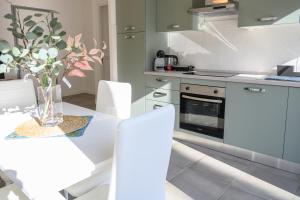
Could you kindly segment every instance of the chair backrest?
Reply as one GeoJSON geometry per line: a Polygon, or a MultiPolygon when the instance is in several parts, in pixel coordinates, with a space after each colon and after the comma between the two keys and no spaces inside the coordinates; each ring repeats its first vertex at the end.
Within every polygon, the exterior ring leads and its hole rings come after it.
{"type": "Polygon", "coordinates": [[[113,162],[111,186],[110,185],[109,199],[112,200],[165,200],[165,188],[166,178],[170,157],[172,145],[172,139],[175,114],[175,110],[173,105],[168,106],[164,107],[131,119],[125,120],[120,123],[116,136],[113,162]]]}
{"type": "Polygon", "coordinates": [[[30,80],[19,80],[1,81],[0,84],[0,113],[4,109],[18,109],[22,110],[27,107],[36,106],[37,102],[36,100],[36,96],[32,80],[28,79],[30,80]]]}
{"type": "Polygon", "coordinates": [[[97,95],[96,110],[97,111],[109,114],[114,115],[121,119],[126,119],[130,117],[131,111],[131,85],[128,83],[126,83],[107,81],[102,80],[99,82],[97,95]]]}

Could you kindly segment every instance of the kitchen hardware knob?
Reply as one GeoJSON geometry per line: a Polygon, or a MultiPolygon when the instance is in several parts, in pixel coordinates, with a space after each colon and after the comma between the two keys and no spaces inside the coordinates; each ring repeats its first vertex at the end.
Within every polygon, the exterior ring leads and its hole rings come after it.
{"type": "Polygon", "coordinates": [[[157,109],[163,107],[163,106],[156,104],[154,106],[153,104],[153,109],[157,109]]]}
{"type": "Polygon", "coordinates": [[[137,28],[134,26],[127,26],[123,29],[126,31],[133,31],[137,28]]]}
{"type": "Polygon", "coordinates": [[[213,91],[214,94],[218,94],[218,90],[217,89],[213,91]]]}
{"type": "Polygon", "coordinates": [[[190,90],[190,87],[187,86],[185,89],[188,91],[190,90]]]}
{"type": "Polygon", "coordinates": [[[263,22],[270,22],[275,21],[279,18],[274,16],[273,16],[269,16],[267,17],[263,17],[258,19],[258,21],[263,22]]]}
{"type": "Polygon", "coordinates": [[[266,92],[266,89],[260,88],[253,88],[247,87],[243,89],[246,91],[256,93],[262,93],[266,92]]]}
{"type": "Polygon", "coordinates": [[[124,39],[135,39],[136,36],[134,35],[126,35],[125,34],[124,39]]]}
{"type": "Polygon", "coordinates": [[[174,29],[179,29],[180,27],[180,25],[179,24],[178,24],[171,25],[171,28],[174,29]]]}
{"type": "Polygon", "coordinates": [[[167,96],[167,94],[166,93],[158,92],[154,92],[153,95],[155,97],[160,97],[167,96]]]}
{"type": "Polygon", "coordinates": [[[166,79],[156,78],[156,81],[161,82],[167,82],[169,80],[166,79]]]}

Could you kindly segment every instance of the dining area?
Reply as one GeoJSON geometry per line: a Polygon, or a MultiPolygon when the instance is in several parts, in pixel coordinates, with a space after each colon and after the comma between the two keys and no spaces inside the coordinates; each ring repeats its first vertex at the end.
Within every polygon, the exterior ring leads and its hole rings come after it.
{"type": "Polygon", "coordinates": [[[64,102],[62,103],[63,111],[63,122],[55,127],[41,127],[36,116],[38,109],[34,86],[31,80],[0,81],[0,105],[1,109],[0,122],[0,169],[6,178],[8,183],[0,189],[0,199],[30,199],[45,200],[76,199],[80,200],[97,199],[165,199],[181,198],[186,195],[171,184],[166,182],[166,178],[173,141],[172,140],[175,112],[173,106],[168,106],[130,119],[131,101],[131,84],[106,81],[99,81],[96,105],[96,110],[92,110],[64,102]],[[89,116],[88,122],[80,126],[77,118],[89,116]],[[69,131],[65,126],[73,126],[69,131]]]}

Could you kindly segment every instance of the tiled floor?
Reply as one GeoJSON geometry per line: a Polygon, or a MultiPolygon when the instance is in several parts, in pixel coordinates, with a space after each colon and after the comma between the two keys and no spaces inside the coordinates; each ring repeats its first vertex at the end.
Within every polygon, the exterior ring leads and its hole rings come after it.
{"type": "MultiPolygon", "coordinates": [[[[167,179],[184,192],[194,199],[205,200],[293,200],[300,199],[300,175],[294,174],[266,166],[253,162],[235,157],[230,155],[215,151],[195,145],[187,143],[190,147],[177,142],[175,142],[172,152],[170,164],[167,179]]],[[[95,109],[95,101],[93,95],[85,94],[63,98],[65,101],[85,107],[95,109]]]]}

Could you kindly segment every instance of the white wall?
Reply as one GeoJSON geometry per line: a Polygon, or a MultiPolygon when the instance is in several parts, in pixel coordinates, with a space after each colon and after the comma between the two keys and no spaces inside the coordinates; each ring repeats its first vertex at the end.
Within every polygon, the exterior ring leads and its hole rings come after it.
{"type": "Polygon", "coordinates": [[[278,64],[284,63],[295,58],[300,57],[300,25],[291,25],[252,29],[238,28],[236,20],[230,20],[232,21],[207,23],[207,24],[203,31],[194,31],[173,33],[169,33],[169,51],[178,55],[182,65],[193,65],[200,69],[227,70],[254,72],[268,72],[278,64]]]}
{"type": "MultiPolygon", "coordinates": [[[[92,46],[93,31],[92,28],[92,5],[91,0],[30,0],[32,1],[24,0],[10,0],[11,4],[33,7],[48,9],[54,10],[59,12],[59,17],[67,34],[76,35],[74,34],[83,33],[83,41],[87,44],[88,48],[92,46]]],[[[94,76],[93,72],[89,72],[87,77],[82,79],[76,78],[70,78],[70,82],[72,83],[72,89],[67,89],[64,86],[63,93],[65,95],[69,95],[84,92],[94,93],[94,76]]],[[[13,44],[13,38],[11,34],[5,29],[9,26],[9,21],[4,19],[3,15],[10,12],[10,5],[7,0],[0,0],[0,38],[8,40],[13,44]]]]}

